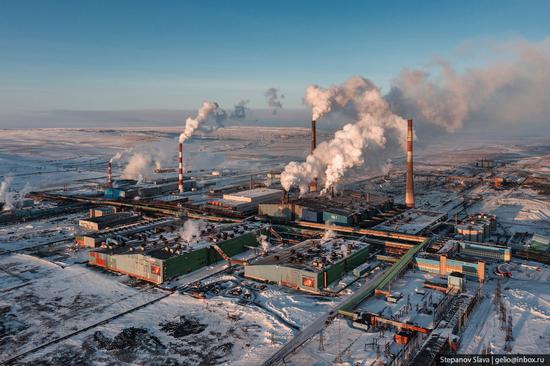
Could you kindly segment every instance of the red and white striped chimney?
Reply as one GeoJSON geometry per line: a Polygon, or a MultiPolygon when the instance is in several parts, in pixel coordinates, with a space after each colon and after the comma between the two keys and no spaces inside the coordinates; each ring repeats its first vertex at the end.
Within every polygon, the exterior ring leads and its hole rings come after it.
{"type": "Polygon", "coordinates": [[[112,184],[112,179],[111,164],[111,160],[109,160],[107,166],[107,183],[110,187],[112,184]]]}
{"type": "Polygon", "coordinates": [[[413,120],[409,118],[408,122],[407,149],[406,177],[406,182],[405,203],[407,208],[415,208],[414,190],[413,167],[413,120]]]}
{"type": "Polygon", "coordinates": [[[183,144],[181,141],[179,144],[179,158],[178,177],[178,189],[180,193],[183,193],[184,189],[183,184],[183,144]]]}

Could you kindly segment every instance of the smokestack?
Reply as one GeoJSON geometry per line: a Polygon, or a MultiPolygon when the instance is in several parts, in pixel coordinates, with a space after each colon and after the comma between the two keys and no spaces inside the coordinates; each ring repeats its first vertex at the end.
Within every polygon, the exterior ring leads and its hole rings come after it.
{"type": "Polygon", "coordinates": [[[181,194],[184,190],[183,185],[183,144],[181,141],[179,144],[179,158],[178,177],[178,189],[181,194]]]}
{"type": "MultiPolygon", "coordinates": [[[[311,123],[311,154],[314,154],[313,153],[316,148],[316,120],[312,120],[311,123]]],[[[317,178],[314,178],[309,184],[309,191],[312,192],[316,192],[318,188],[317,187],[317,178]]]]}
{"type": "Polygon", "coordinates": [[[316,122],[317,121],[313,120],[311,122],[311,152],[312,154],[316,147],[316,122]]]}
{"type": "Polygon", "coordinates": [[[406,181],[406,186],[405,203],[407,208],[415,208],[414,193],[413,165],[413,120],[409,118],[408,122],[407,149],[406,181]]]}
{"type": "Polygon", "coordinates": [[[112,186],[112,179],[111,164],[111,160],[108,161],[107,170],[107,183],[109,187],[112,186]]]}

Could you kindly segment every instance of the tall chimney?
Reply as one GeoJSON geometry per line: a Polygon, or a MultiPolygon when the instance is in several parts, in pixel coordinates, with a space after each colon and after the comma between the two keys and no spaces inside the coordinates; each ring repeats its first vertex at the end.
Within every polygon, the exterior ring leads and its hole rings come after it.
{"type": "Polygon", "coordinates": [[[409,118],[408,122],[407,149],[406,181],[406,186],[405,203],[407,208],[415,208],[414,193],[413,165],[413,120],[409,118]]]}
{"type": "Polygon", "coordinates": [[[183,193],[184,189],[183,184],[183,144],[181,141],[179,144],[179,158],[178,177],[178,189],[180,193],[183,193]]]}
{"type": "Polygon", "coordinates": [[[316,122],[317,121],[313,120],[311,122],[311,152],[312,154],[316,147],[316,122]]]}
{"type": "Polygon", "coordinates": [[[112,177],[111,164],[111,160],[109,160],[107,166],[107,183],[109,187],[112,186],[112,177]]]}
{"type": "MultiPolygon", "coordinates": [[[[311,123],[311,152],[309,153],[313,154],[313,152],[316,148],[316,120],[312,120],[311,123]]],[[[309,191],[312,192],[316,192],[317,190],[317,178],[314,178],[309,184],[309,191]]]]}

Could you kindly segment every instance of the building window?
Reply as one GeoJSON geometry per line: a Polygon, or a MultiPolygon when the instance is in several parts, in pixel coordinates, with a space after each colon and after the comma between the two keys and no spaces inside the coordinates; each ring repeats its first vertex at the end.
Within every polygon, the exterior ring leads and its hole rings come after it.
{"type": "Polygon", "coordinates": [[[302,285],[308,287],[315,287],[315,282],[313,278],[306,277],[302,277],[302,285]]]}

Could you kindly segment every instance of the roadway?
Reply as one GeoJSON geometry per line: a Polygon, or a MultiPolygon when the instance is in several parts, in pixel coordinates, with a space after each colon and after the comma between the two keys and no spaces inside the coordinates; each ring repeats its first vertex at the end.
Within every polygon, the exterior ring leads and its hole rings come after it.
{"type": "MultiPolygon", "coordinates": [[[[294,352],[299,347],[325,328],[327,322],[335,317],[337,312],[344,308],[346,308],[352,303],[356,302],[358,297],[363,296],[364,290],[358,292],[350,295],[342,302],[329,312],[322,315],[300,331],[294,338],[287,343],[267,360],[262,365],[267,366],[276,365],[284,361],[285,357],[294,352]]],[[[366,286],[363,288],[371,288],[373,283],[378,284],[380,278],[384,276],[390,270],[386,270],[379,273],[368,281],[366,286]]]]}
{"type": "Polygon", "coordinates": [[[345,316],[351,317],[355,314],[351,311],[367,297],[373,294],[376,288],[383,288],[404,270],[417,253],[424,248],[426,244],[431,241],[426,238],[422,243],[415,246],[402,256],[400,260],[388,269],[379,273],[368,281],[364,286],[355,293],[350,295],[330,312],[322,315],[301,331],[291,340],[264,362],[264,366],[276,365],[280,363],[290,354],[324,328],[326,324],[327,320],[334,318],[337,312],[345,316]]]}

